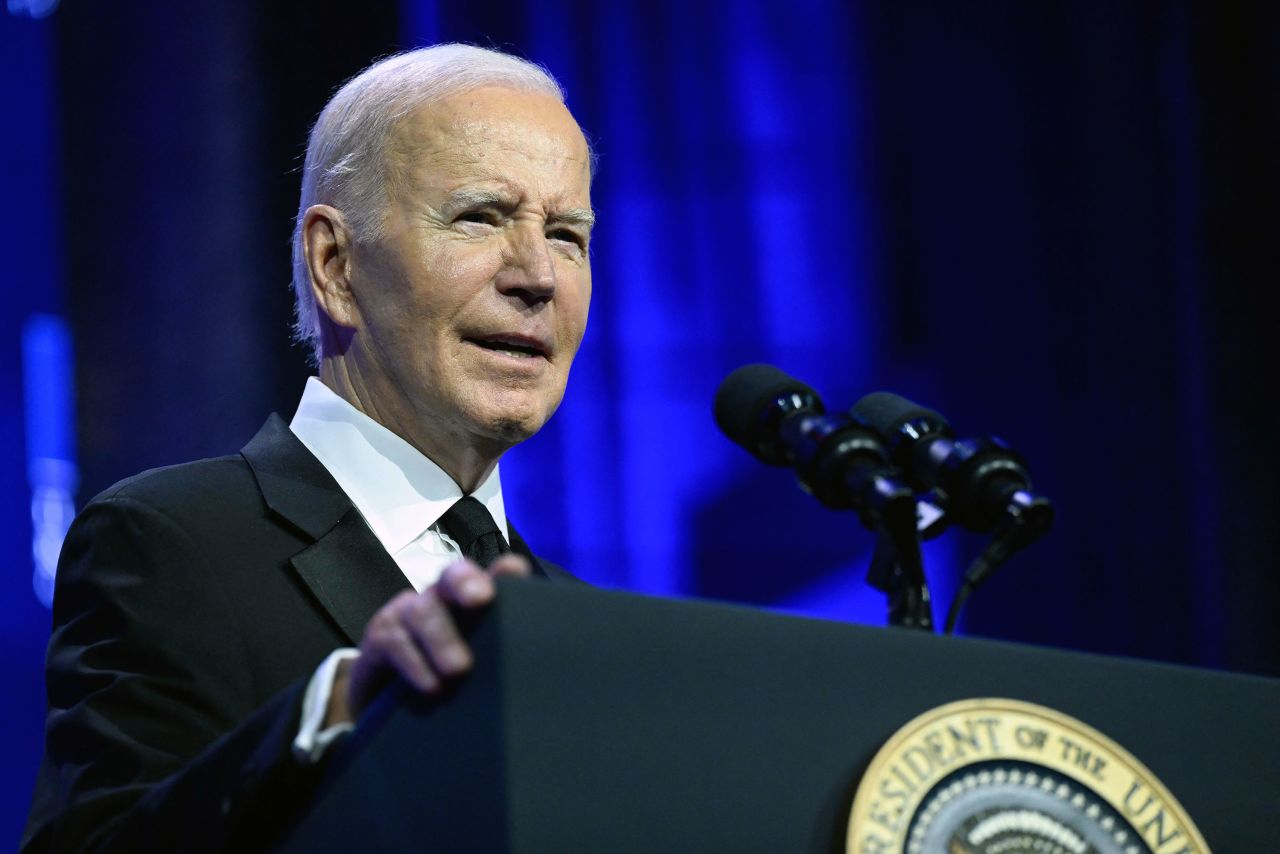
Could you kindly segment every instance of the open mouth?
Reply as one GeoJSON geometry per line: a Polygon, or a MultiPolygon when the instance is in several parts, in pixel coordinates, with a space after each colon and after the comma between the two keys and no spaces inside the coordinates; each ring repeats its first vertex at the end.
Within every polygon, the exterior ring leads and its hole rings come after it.
{"type": "Polygon", "coordinates": [[[470,343],[490,351],[518,358],[546,357],[546,351],[539,343],[525,338],[502,336],[480,338],[470,337],[465,339],[470,343]]]}

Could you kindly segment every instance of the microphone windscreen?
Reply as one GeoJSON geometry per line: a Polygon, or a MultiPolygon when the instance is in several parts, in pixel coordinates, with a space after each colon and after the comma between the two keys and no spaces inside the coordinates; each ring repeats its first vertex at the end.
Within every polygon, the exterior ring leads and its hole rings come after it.
{"type": "Polygon", "coordinates": [[[894,436],[901,427],[909,422],[924,419],[949,430],[949,424],[943,416],[935,411],[928,409],[898,395],[888,392],[873,392],[863,397],[851,408],[850,413],[857,419],[876,431],[887,440],[894,436]]]}
{"type": "Polygon", "coordinates": [[[755,448],[763,437],[757,435],[762,426],[761,414],[780,397],[792,394],[810,395],[817,400],[817,393],[811,388],[770,364],[756,363],[742,366],[731,373],[722,383],[715,397],[714,414],[717,425],[731,440],[751,450],[755,448]]]}

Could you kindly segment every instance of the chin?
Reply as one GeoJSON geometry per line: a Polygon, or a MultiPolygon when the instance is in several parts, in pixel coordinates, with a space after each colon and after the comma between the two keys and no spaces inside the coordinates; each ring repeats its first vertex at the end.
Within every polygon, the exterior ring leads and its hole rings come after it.
{"type": "Polygon", "coordinates": [[[541,428],[541,424],[534,426],[523,420],[510,419],[499,421],[493,424],[489,432],[493,438],[507,445],[512,446],[520,443],[532,437],[541,428]]]}
{"type": "Polygon", "coordinates": [[[531,401],[524,400],[517,402],[506,400],[494,402],[482,418],[477,420],[484,426],[483,432],[486,436],[510,446],[528,440],[545,425],[558,406],[558,400],[550,407],[545,400],[531,401]]]}

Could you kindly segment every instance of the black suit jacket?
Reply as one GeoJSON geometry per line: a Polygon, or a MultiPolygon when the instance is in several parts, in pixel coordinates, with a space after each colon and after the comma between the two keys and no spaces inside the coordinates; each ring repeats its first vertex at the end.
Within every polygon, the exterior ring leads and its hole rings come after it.
{"type": "MultiPolygon", "coordinates": [[[[274,414],[241,454],[151,471],[119,483],[90,502],[72,525],[60,557],[47,668],[48,713],[44,756],[22,850],[187,850],[256,847],[304,803],[316,781],[318,771],[291,758],[305,683],[323,658],[336,647],[357,645],[372,613],[409,584],[335,480],[274,414]]],[[[526,555],[543,578],[570,579],[568,572],[534,557],[513,529],[512,549],[526,555]]]]}

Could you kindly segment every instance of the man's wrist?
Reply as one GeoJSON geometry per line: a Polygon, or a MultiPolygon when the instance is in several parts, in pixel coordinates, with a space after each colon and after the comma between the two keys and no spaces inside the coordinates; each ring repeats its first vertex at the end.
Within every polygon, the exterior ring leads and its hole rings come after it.
{"type": "Polygon", "coordinates": [[[337,649],[327,657],[316,670],[307,686],[303,700],[299,732],[292,745],[293,752],[298,761],[308,764],[318,762],[330,745],[344,733],[353,728],[353,722],[342,720],[332,725],[328,724],[330,700],[336,693],[345,706],[346,700],[346,684],[338,685],[339,672],[349,673],[349,665],[360,654],[356,648],[337,649]]]}
{"type": "Polygon", "coordinates": [[[338,660],[328,699],[327,707],[323,725],[325,730],[343,724],[354,725],[355,717],[350,707],[348,690],[351,670],[355,660],[355,655],[338,660]]]}

